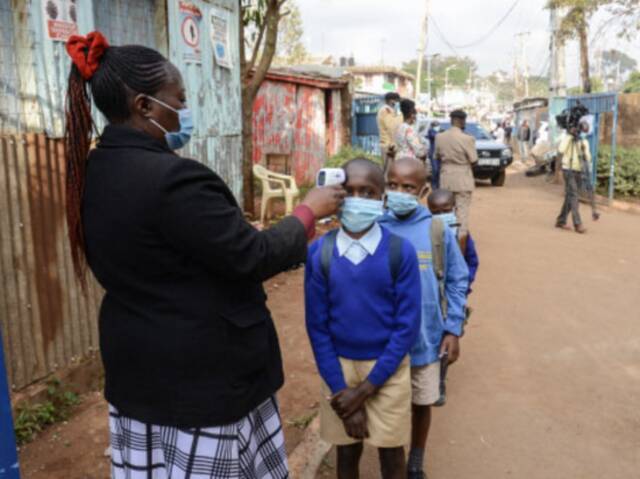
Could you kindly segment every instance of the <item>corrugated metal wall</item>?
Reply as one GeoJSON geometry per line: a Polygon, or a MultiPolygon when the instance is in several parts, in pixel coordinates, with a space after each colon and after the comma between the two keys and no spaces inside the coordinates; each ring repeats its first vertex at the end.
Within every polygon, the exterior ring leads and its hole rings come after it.
{"type": "MultiPolygon", "coordinates": [[[[74,278],[64,218],[64,159],[62,145],[64,100],[70,63],[62,42],[52,41],[45,37],[41,3],[37,0],[0,0],[0,320],[11,384],[17,390],[62,367],[71,365],[99,347],[96,324],[101,293],[95,282],[91,282],[87,297],[83,296],[74,278]]],[[[113,45],[139,43],[154,47],[169,56],[183,73],[190,105],[196,116],[197,131],[194,140],[184,154],[208,164],[224,178],[238,197],[241,189],[241,109],[238,36],[238,2],[232,0],[196,1],[203,13],[201,40],[203,61],[201,65],[185,64],[179,56],[177,45],[181,40],[177,0],[77,0],[78,26],[82,34],[100,28],[113,45]],[[214,65],[208,21],[212,4],[226,10],[230,27],[230,51],[234,69],[228,70],[214,65]]]]}
{"type": "Polygon", "coordinates": [[[70,365],[98,348],[97,329],[96,325],[98,302],[101,294],[95,282],[91,280],[85,297],[74,277],[66,233],[64,214],[64,161],[62,141],[47,138],[43,133],[12,136],[0,136],[0,258],[0,314],[10,379],[13,388],[21,388],[61,367],[70,365]]]}

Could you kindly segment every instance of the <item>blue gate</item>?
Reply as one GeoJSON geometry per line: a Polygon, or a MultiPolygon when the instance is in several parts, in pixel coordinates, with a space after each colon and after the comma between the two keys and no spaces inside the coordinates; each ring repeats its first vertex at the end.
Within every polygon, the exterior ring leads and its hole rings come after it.
{"type": "Polygon", "coordinates": [[[596,183],[597,168],[598,162],[600,118],[603,113],[613,113],[613,118],[611,152],[609,168],[609,175],[608,196],[609,200],[613,199],[615,180],[615,167],[618,114],[618,94],[614,92],[612,93],[605,93],[575,96],[571,96],[567,97],[567,105],[570,109],[579,103],[588,108],[590,114],[594,115],[594,130],[591,134],[589,140],[593,162],[592,169],[592,181],[595,186],[596,183]]]}
{"type": "Polygon", "coordinates": [[[377,113],[379,108],[382,104],[383,96],[379,95],[374,95],[354,99],[352,109],[353,113],[352,120],[352,146],[358,148],[362,149],[371,154],[380,155],[379,134],[377,123],[377,113]]]}
{"type": "Polygon", "coordinates": [[[15,438],[13,425],[12,414],[4,357],[2,337],[0,335],[0,479],[18,479],[20,478],[15,438]]]}

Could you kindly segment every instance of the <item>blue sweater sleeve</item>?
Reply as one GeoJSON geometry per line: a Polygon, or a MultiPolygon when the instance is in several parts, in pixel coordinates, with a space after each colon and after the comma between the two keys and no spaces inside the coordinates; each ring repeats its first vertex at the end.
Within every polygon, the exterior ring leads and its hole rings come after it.
{"type": "Polygon", "coordinates": [[[421,317],[421,283],[417,255],[413,246],[407,241],[403,241],[403,258],[402,263],[395,287],[396,302],[395,307],[395,324],[388,343],[369,375],[368,379],[374,386],[381,386],[394,374],[405,357],[409,353],[417,338],[419,332],[421,317]]]}
{"type": "Polygon", "coordinates": [[[464,319],[464,309],[466,302],[466,295],[468,288],[469,271],[454,234],[450,229],[445,229],[445,236],[446,266],[445,291],[447,302],[447,316],[444,320],[444,328],[446,332],[459,336],[462,334],[464,319]]]}
{"type": "Polygon", "coordinates": [[[337,353],[335,349],[329,328],[330,317],[329,312],[329,303],[327,281],[322,271],[320,263],[321,247],[323,239],[315,242],[309,249],[305,272],[305,303],[306,325],[317,366],[321,376],[334,394],[347,387],[337,353]]]}
{"type": "Polygon", "coordinates": [[[468,266],[469,272],[469,294],[471,291],[471,286],[475,280],[476,275],[479,265],[479,259],[475,245],[475,243],[469,233],[467,241],[467,245],[465,255],[465,260],[468,266]]]}

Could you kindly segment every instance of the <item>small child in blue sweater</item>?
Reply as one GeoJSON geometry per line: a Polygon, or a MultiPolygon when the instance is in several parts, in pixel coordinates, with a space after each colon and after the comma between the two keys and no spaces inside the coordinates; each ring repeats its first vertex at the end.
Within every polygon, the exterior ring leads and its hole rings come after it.
{"type": "MultiPolygon", "coordinates": [[[[459,224],[454,211],[455,207],[455,198],[451,191],[444,189],[436,189],[428,196],[428,206],[430,211],[434,217],[439,218],[446,224],[450,226],[456,235],[459,224]]],[[[474,240],[469,232],[467,239],[466,248],[463,255],[469,270],[469,288],[467,292],[468,297],[472,291],[471,286],[475,279],[479,265],[479,259],[474,240]]]]}
{"type": "Polygon", "coordinates": [[[310,247],[305,275],[306,325],[318,368],[324,382],[324,393],[321,403],[321,435],[324,440],[337,446],[338,477],[357,479],[363,440],[380,449],[381,466],[386,478],[391,470],[396,478],[407,475],[403,446],[409,443],[411,424],[411,386],[408,354],[416,340],[420,325],[421,288],[417,254],[410,242],[393,235],[375,222],[383,212],[384,175],[380,167],[367,159],[354,159],[345,164],[347,198],[340,214],[341,228],[326,235],[310,247]]]}

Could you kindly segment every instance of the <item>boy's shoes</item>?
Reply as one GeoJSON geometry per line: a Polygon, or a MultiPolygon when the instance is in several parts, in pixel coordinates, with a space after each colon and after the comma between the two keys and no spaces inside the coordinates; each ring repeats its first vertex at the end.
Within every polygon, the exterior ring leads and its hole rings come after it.
{"type": "Polygon", "coordinates": [[[407,473],[407,478],[410,479],[427,479],[427,477],[425,473],[421,470],[408,470],[407,473]]]}
{"type": "Polygon", "coordinates": [[[556,223],[555,227],[561,229],[565,230],[569,230],[570,232],[571,228],[567,225],[562,223],[556,223]]]}
{"type": "Polygon", "coordinates": [[[576,233],[580,234],[584,234],[588,231],[587,230],[584,226],[580,224],[580,225],[575,226],[575,229],[576,233]]]}

